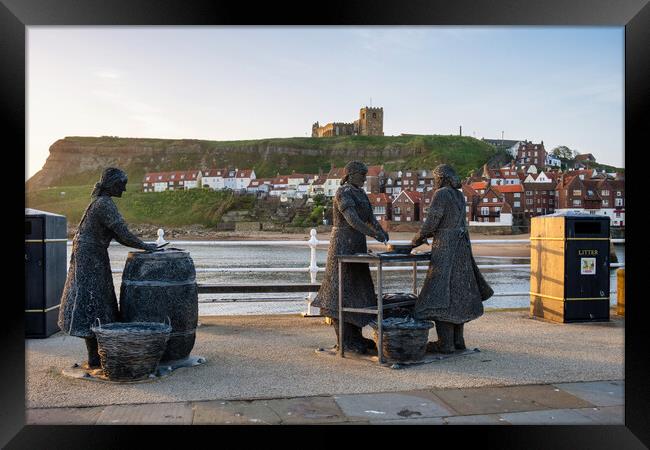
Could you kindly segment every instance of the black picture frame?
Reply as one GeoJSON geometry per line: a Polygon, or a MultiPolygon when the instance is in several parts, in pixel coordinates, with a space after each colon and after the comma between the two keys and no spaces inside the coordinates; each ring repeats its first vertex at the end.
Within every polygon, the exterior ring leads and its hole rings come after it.
{"type": "MultiPolygon", "coordinates": [[[[625,167],[634,180],[641,180],[642,162],[648,147],[643,135],[648,126],[650,11],[647,0],[561,0],[531,1],[493,0],[489,1],[409,0],[397,1],[357,0],[327,2],[326,6],[319,4],[267,2],[263,3],[165,0],[0,0],[0,84],[5,134],[13,144],[5,147],[5,156],[18,155],[18,163],[3,165],[12,169],[6,176],[19,178],[20,148],[25,148],[26,27],[36,25],[518,25],[625,26],[625,167]]],[[[650,423],[648,369],[648,352],[643,338],[649,309],[640,288],[641,265],[634,263],[644,249],[639,233],[642,189],[626,189],[626,204],[632,207],[626,218],[626,252],[626,260],[633,261],[626,269],[629,302],[626,306],[625,331],[625,426],[594,426],[456,427],[418,428],[420,439],[431,439],[431,445],[438,445],[442,436],[452,437],[460,444],[476,438],[490,448],[554,448],[558,449],[595,448],[642,448],[650,445],[650,423]]],[[[177,427],[123,427],[58,426],[24,426],[25,392],[23,306],[19,288],[15,295],[6,294],[0,326],[2,341],[2,405],[0,409],[0,445],[10,448],[128,448],[134,433],[143,434],[148,446],[169,446],[168,439],[178,434],[177,427]]],[[[303,434],[305,444],[318,435],[333,436],[346,431],[363,432],[365,444],[370,444],[376,429],[340,428],[332,435],[331,428],[313,427],[303,434]]],[[[194,427],[190,434],[211,439],[221,435],[223,427],[216,434],[213,427],[194,427]]],[[[24,197],[6,210],[14,224],[13,216],[24,215],[24,197]]],[[[22,259],[17,238],[12,242],[8,260],[22,259]]],[[[265,439],[273,440],[282,427],[262,427],[265,439]]],[[[6,277],[5,287],[12,287],[11,277],[6,277]]],[[[245,427],[242,434],[250,435],[252,427],[245,427]]]]}

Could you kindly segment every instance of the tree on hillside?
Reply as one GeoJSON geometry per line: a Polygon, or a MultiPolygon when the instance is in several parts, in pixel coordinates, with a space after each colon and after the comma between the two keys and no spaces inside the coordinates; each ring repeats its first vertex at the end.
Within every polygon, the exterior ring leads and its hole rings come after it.
{"type": "Polygon", "coordinates": [[[569,161],[574,160],[578,153],[576,150],[572,150],[566,146],[557,146],[550,152],[557,157],[562,160],[569,161]]]}

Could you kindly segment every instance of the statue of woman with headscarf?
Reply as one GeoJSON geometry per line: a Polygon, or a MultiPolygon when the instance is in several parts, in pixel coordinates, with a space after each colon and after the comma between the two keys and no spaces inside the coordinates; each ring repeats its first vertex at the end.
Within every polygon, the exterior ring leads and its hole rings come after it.
{"type": "Polygon", "coordinates": [[[115,293],[108,252],[108,246],[113,239],[126,246],[151,251],[157,250],[156,244],[148,244],[130,232],[111,197],[121,197],[126,188],[128,180],[126,173],[116,168],[108,168],[103,171],[100,181],[95,184],[90,203],[84,212],[73,240],[69,269],[62,296],[58,325],[65,333],[85,339],[88,355],[87,368],[91,369],[100,367],[100,360],[97,350],[97,340],[90,328],[98,318],[102,324],[119,321],[118,303],[115,293]]]}
{"type": "MultiPolygon", "coordinates": [[[[342,180],[333,200],[333,227],[331,233],[325,274],[316,298],[312,304],[320,308],[321,314],[331,318],[337,339],[337,346],[341,344],[339,337],[338,308],[339,281],[337,256],[367,253],[366,236],[371,236],[381,242],[387,242],[389,237],[374,216],[371,204],[363,188],[368,169],[366,165],[358,161],[352,161],[345,166],[342,180]]],[[[343,296],[345,306],[363,308],[377,305],[377,300],[368,264],[354,263],[342,263],[342,270],[344,275],[343,296]]],[[[362,337],[362,328],[372,320],[372,315],[345,312],[343,316],[344,322],[345,349],[363,354],[370,350],[376,350],[375,341],[362,337]]]]}
{"type": "Polygon", "coordinates": [[[433,172],[435,192],[425,221],[411,243],[415,248],[427,242],[427,238],[432,238],[431,258],[427,274],[415,305],[414,314],[417,319],[434,320],[438,341],[427,343],[427,350],[431,352],[449,353],[466,348],[463,333],[464,324],[483,315],[483,302],[492,296],[493,292],[478,269],[473,256],[466,223],[466,202],[460,189],[461,183],[452,167],[445,164],[436,167],[433,172]]]}

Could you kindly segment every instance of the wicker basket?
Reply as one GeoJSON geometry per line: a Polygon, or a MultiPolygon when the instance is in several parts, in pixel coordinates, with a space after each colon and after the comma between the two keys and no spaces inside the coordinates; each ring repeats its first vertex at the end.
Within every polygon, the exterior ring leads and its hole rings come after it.
{"type": "MultiPolygon", "coordinates": [[[[383,358],[388,362],[417,362],[422,360],[425,356],[428,339],[429,331],[434,325],[433,322],[413,319],[409,317],[404,318],[396,317],[384,319],[382,322],[383,338],[382,347],[383,358]]],[[[378,333],[376,321],[371,323],[374,330],[374,337],[376,343],[378,340],[378,333]]]]}
{"type": "Polygon", "coordinates": [[[116,322],[107,324],[91,327],[97,338],[98,344],[98,350],[104,375],[110,380],[125,381],[132,381],[144,378],[154,372],[164,352],[172,328],[169,324],[150,322],[130,322],[126,323],[116,322]]]}

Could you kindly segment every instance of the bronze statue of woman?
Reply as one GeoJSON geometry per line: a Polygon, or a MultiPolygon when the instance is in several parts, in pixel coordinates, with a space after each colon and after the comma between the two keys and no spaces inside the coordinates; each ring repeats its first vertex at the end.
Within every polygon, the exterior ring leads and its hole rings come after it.
{"type": "MultiPolygon", "coordinates": [[[[333,227],[331,232],[326,269],[322,283],[313,305],[320,308],[322,314],[331,318],[337,338],[337,346],[341,344],[339,337],[338,310],[338,295],[339,285],[337,256],[367,253],[366,236],[372,236],[380,242],[387,242],[389,237],[375,218],[370,202],[363,188],[368,169],[366,165],[358,161],[352,161],[345,166],[342,180],[333,200],[333,227]]],[[[376,306],[377,300],[368,264],[354,263],[342,263],[342,270],[344,274],[343,297],[346,307],[365,307],[376,306]]],[[[372,315],[345,312],[343,316],[344,322],[345,349],[359,353],[365,353],[369,350],[377,350],[374,341],[363,337],[361,329],[373,319],[372,315]]]]}
{"type": "Polygon", "coordinates": [[[100,367],[100,360],[97,350],[97,340],[90,328],[97,319],[102,323],[114,322],[119,320],[117,299],[115,293],[108,252],[108,246],[113,239],[126,246],[152,251],[157,249],[156,244],[147,244],[129,231],[126,224],[111,197],[121,197],[128,181],[126,173],[116,168],[106,168],[91,195],[92,200],[84,212],[73,240],[69,269],[62,296],[58,325],[67,334],[85,339],[88,355],[87,368],[91,369],[100,367]]]}
{"type": "Polygon", "coordinates": [[[427,350],[432,352],[449,353],[466,348],[463,333],[464,324],[483,315],[483,302],[493,295],[493,291],[478,269],[473,256],[466,223],[466,203],[462,194],[460,181],[451,166],[443,164],[436,167],[433,172],[435,192],[425,221],[411,243],[415,248],[427,242],[427,238],[432,237],[431,259],[426,277],[416,303],[414,312],[415,318],[435,321],[438,340],[427,344],[427,350]]]}

